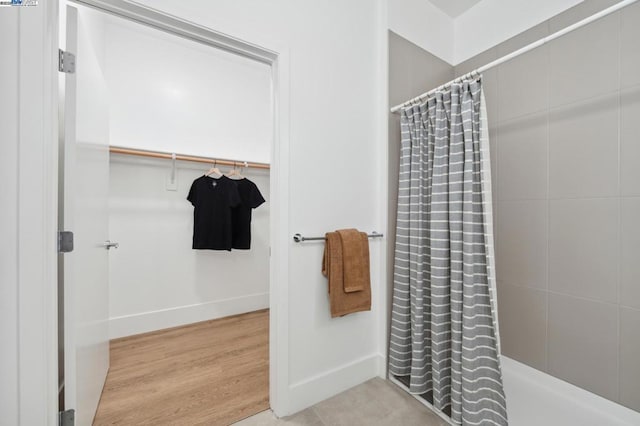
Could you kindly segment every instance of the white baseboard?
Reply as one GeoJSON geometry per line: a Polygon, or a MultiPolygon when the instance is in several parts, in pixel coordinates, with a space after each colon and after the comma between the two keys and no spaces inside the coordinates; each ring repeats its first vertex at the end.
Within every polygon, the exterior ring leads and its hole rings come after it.
{"type": "Polygon", "coordinates": [[[354,361],[299,382],[290,385],[289,390],[290,401],[289,408],[290,414],[296,413],[324,400],[377,376],[378,370],[379,354],[373,354],[371,355],[354,361]]]}
{"type": "Polygon", "coordinates": [[[252,295],[233,298],[160,310],[110,318],[109,323],[110,339],[138,334],[224,317],[269,308],[269,293],[261,293],[252,295]]]}
{"type": "Polygon", "coordinates": [[[383,379],[387,379],[388,374],[387,361],[387,357],[383,354],[379,353],[376,355],[377,359],[377,376],[383,379]]]}

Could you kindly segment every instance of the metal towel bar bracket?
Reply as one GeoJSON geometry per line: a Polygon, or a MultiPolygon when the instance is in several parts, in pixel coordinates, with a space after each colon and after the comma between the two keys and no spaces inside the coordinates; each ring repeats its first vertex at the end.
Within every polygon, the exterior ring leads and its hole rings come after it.
{"type": "MultiPolygon", "coordinates": [[[[325,240],[325,236],[319,237],[307,237],[303,236],[299,233],[296,233],[293,237],[294,242],[298,243],[306,241],[318,241],[325,240]]],[[[368,234],[369,239],[370,238],[380,238],[384,236],[382,233],[379,233],[374,231],[370,234],[368,234]]]]}

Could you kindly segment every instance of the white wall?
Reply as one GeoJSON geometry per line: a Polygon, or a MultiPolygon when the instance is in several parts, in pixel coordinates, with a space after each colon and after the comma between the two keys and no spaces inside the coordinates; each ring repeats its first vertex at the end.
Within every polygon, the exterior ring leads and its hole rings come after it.
{"type": "MultiPolygon", "coordinates": [[[[354,226],[367,231],[383,229],[380,214],[383,195],[379,189],[379,160],[382,139],[377,127],[381,83],[377,78],[380,47],[377,8],[381,2],[366,0],[315,2],[281,0],[268,2],[240,0],[174,2],[167,0],[147,0],[142,3],[194,22],[260,45],[288,48],[290,59],[290,174],[289,235],[299,232],[309,235],[322,235],[328,230],[354,226]]],[[[376,375],[378,359],[376,344],[376,320],[380,313],[380,300],[374,300],[374,311],[331,320],[329,313],[326,280],[321,274],[322,244],[312,243],[297,245],[291,241],[289,260],[289,283],[276,283],[289,288],[289,381],[290,411],[296,411],[376,375]]],[[[379,264],[381,243],[374,240],[371,244],[372,272],[374,294],[378,293],[380,283],[379,264]]]]}
{"type": "Polygon", "coordinates": [[[483,0],[454,20],[454,31],[455,45],[452,63],[456,65],[554,16],[584,0],[551,0],[541,1],[519,0],[483,0]]]}
{"type": "Polygon", "coordinates": [[[205,171],[202,165],[180,162],[177,171],[177,191],[167,191],[165,183],[170,174],[170,162],[163,160],[147,160],[112,154],[110,182],[109,211],[110,238],[120,243],[120,249],[110,251],[110,332],[112,338],[124,336],[267,308],[269,304],[269,172],[249,170],[243,174],[257,184],[267,202],[253,211],[251,250],[226,251],[192,250],[193,207],[186,199],[191,183],[205,171]]]}
{"type": "Polygon", "coordinates": [[[583,1],[584,0],[550,0],[540,1],[518,0],[483,0],[455,18],[449,16],[427,0],[388,0],[388,23],[389,29],[452,65],[457,65],[474,56],[558,14],[583,1]]]}
{"type": "Polygon", "coordinates": [[[388,26],[390,30],[449,63],[453,65],[455,52],[454,19],[435,6],[429,0],[388,0],[388,26]]]}
{"type": "Polygon", "coordinates": [[[3,183],[0,187],[0,225],[0,231],[4,241],[0,248],[0,341],[5,342],[0,348],[0,409],[7,424],[18,424],[19,395],[18,364],[18,242],[18,164],[19,123],[18,118],[18,39],[19,29],[18,8],[11,10],[4,9],[0,15],[0,50],[4,55],[3,64],[0,68],[0,93],[4,93],[0,100],[0,138],[4,155],[0,155],[0,178],[3,183]]]}
{"type": "Polygon", "coordinates": [[[109,18],[106,27],[106,62],[105,73],[109,86],[111,144],[137,148],[260,162],[270,162],[272,130],[271,99],[271,71],[268,65],[217,49],[120,19],[109,18]]]}

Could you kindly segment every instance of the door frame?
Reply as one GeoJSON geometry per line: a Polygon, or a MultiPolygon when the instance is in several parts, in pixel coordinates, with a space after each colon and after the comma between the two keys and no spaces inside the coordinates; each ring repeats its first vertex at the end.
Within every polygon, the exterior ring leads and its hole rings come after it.
{"type": "Polygon", "coordinates": [[[2,101],[3,107],[9,107],[8,126],[0,129],[4,152],[3,165],[9,166],[3,183],[8,191],[0,191],[0,198],[13,208],[2,215],[4,224],[10,232],[4,233],[8,256],[2,253],[2,275],[10,278],[0,283],[3,301],[1,336],[13,353],[3,351],[1,362],[3,382],[0,388],[0,405],[4,422],[20,425],[53,425],[57,424],[57,254],[57,204],[58,182],[57,176],[58,140],[58,1],[45,1],[34,7],[10,7],[2,10],[3,16],[10,24],[0,30],[11,48],[7,50],[5,84],[10,87],[2,101]]]}
{"type": "MultiPolygon", "coordinates": [[[[270,373],[270,407],[278,417],[290,414],[288,351],[289,346],[288,313],[288,254],[291,243],[288,237],[289,209],[289,156],[290,101],[289,48],[283,45],[260,45],[233,37],[148,7],[133,3],[127,0],[69,0],[73,3],[86,6],[216,48],[267,64],[271,67],[273,136],[271,150],[272,157],[270,175],[271,200],[270,233],[271,256],[270,261],[270,334],[269,339],[270,373]]],[[[44,166],[42,170],[47,206],[41,210],[51,235],[46,236],[41,247],[45,266],[50,275],[41,281],[42,287],[49,290],[38,295],[48,308],[39,320],[45,339],[38,344],[46,359],[47,371],[38,378],[39,383],[46,392],[39,401],[46,424],[57,425],[57,351],[54,346],[57,341],[56,318],[56,276],[57,252],[54,248],[57,211],[58,175],[57,149],[58,93],[57,51],[60,31],[60,7],[65,4],[64,0],[43,2],[42,21],[21,28],[21,39],[38,25],[44,28],[35,53],[46,52],[43,66],[38,71],[44,70],[44,81],[52,83],[37,93],[44,115],[41,131],[46,135],[42,142],[46,148],[45,155],[39,154],[44,166]]],[[[25,167],[21,173],[27,174],[33,167],[25,167]]],[[[27,357],[20,349],[21,361],[27,357]]],[[[20,159],[27,164],[27,159],[20,159]]]]}

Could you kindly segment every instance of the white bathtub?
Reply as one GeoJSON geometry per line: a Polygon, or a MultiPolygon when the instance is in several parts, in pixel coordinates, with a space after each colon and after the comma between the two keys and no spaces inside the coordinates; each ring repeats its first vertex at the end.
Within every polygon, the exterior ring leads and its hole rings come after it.
{"type": "Polygon", "coordinates": [[[640,413],[634,411],[525,365],[503,356],[502,360],[503,378],[507,402],[507,407],[510,426],[605,426],[640,425],[640,413]]]}
{"type": "MultiPolygon", "coordinates": [[[[510,426],[640,426],[640,413],[636,412],[604,398],[502,355],[502,368],[508,415],[510,426]]],[[[449,421],[448,417],[434,409],[431,405],[419,396],[412,395],[419,401],[431,409],[445,420],[449,421]]],[[[406,391],[406,387],[391,375],[388,379],[406,391]]]]}

